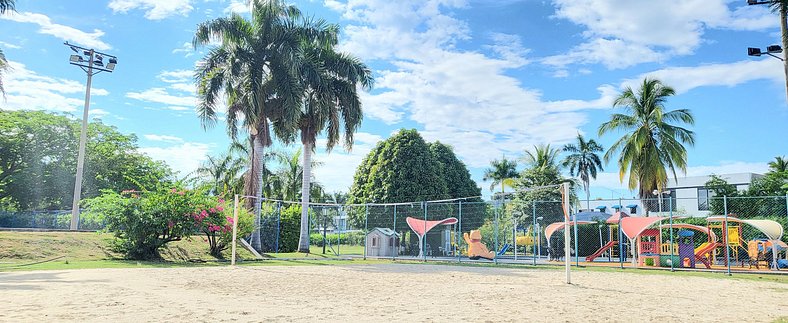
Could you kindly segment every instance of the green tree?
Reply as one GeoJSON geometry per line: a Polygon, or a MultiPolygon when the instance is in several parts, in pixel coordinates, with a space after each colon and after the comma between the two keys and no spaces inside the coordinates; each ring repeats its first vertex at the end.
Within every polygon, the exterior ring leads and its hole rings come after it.
{"type": "MultiPolygon", "coordinates": [[[[76,165],[76,152],[80,130],[80,120],[71,120],[65,116],[37,111],[0,111],[0,206],[12,209],[63,209],[71,206],[76,165]]],[[[171,178],[171,172],[165,164],[153,160],[137,151],[136,136],[120,134],[114,127],[95,121],[88,124],[87,160],[82,195],[88,198],[96,196],[103,190],[119,191],[132,189],[137,190],[152,187],[171,178]]]]}
{"type": "Polygon", "coordinates": [[[514,187],[514,181],[519,175],[516,169],[517,165],[516,161],[507,159],[504,157],[500,160],[495,160],[491,161],[491,167],[484,170],[483,181],[491,181],[490,187],[490,191],[494,190],[495,186],[500,185],[501,189],[501,194],[503,194],[505,190],[505,186],[514,187]]]}
{"type": "Polygon", "coordinates": [[[533,150],[526,150],[522,160],[532,168],[542,168],[540,169],[555,168],[559,167],[557,163],[560,150],[556,148],[552,148],[549,144],[543,144],[539,145],[535,145],[533,150]]]}
{"type": "Polygon", "coordinates": [[[430,152],[439,164],[439,171],[446,183],[448,194],[450,198],[470,197],[476,197],[467,201],[481,202],[481,191],[476,182],[472,180],[470,173],[464,163],[457,158],[451,146],[436,141],[429,144],[430,152]]]}
{"type": "Polygon", "coordinates": [[[231,152],[220,156],[207,156],[207,160],[198,168],[196,172],[210,187],[209,193],[229,199],[238,194],[242,194],[243,184],[243,176],[246,166],[246,161],[233,155],[231,152]]]}
{"type": "Polygon", "coordinates": [[[301,46],[304,42],[327,46],[336,42],[336,32],[329,26],[304,19],[298,9],[279,0],[251,0],[251,22],[235,13],[228,18],[218,18],[199,24],[193,42],[195,47],[217,43],[196,67],[196,73],[199,103],[197,109],[204,127],[212,126],[217,119],[219,96],[224,93],[227,105],[226,121],[229,135],[235,140],[241,122],[241,128],[248,131],[253,146],[251,170],[257,180],[246,187],[247,192],[254,193],[255,232],[251,235],[253,248],[260,249],[259,227],[263,187],[264,148],[272,145],[271,130],[285,143],[293,141],[296,132],[304,90],[297,74],[301,46]]]}
{"type": "Polygon", "coordinates": [[[578,133],[576,142],[564,145],[562,150],[568,154],[562,162],[562,166],[568,168],[570,172],[570,176],[580,176],[587,199],[587,209],[590,209],[590,178],[596,179],[598,171],[603,171],[601,160],[597,153],[603,152],[603,148],[594,139],[586,140],[582,135],[578,133]]]}
{"type": "MultiPolygon", "coordinates": [[[[338,53],[333,49],[338,44],[334,42],[328,47],[316,46],[312,43],[307,43],[302,47],[303,59],[300,71],[302,85],[305,91],[303,101],[302,113],[299,124],[303,149],[302,203],[301,232],[299,242],[299,251],[309,253],[309,222],[308,215],[311,185],[311,157],[319,134],[326,132],[326,147],[329,153],[342,137],[346,149],[352,149],[354,133],[361,124],[363,117],[360,100],[357,91],[359,86],[369,90],[373,84],[372,71],[357,58],[345,53],[338,53]]],[[[327,29],[336,31],[339,27],[333,26],[327,29]]]]}
{"type": "Polygon", "coordinates": [[[777,156],[779,157],[775,157],[775,160],[768,163],[769,169],[770,172],[774,172],[783,173],[788,172],[788,159],[787,159],[783,156],[777,156]]]}
{"type": "Polygon", "coordinates": [[[667,111],[664,105],[669,97],[675,94],[675,90],[655,79],[645,78],[637,92],[628,86],[614,101],[614,107],[624,108],[625,113],[615,113],[599,127],[599,136],[615,131],[622,131],[626,133],[613,144],[603,157],[607,163],[615,154],[619,154],[618,163],[621,182],[629,171],[628,189],[638,189],[640,198],[645,201],[655,189],[661,191],[665,188],[668,178],[668,169],[676,179],[676,169],[686,172],[687,162],[687,151],[684,145],[695,145],[695,133],[676,124],[694,125],[694,119],[689,109],[680,109],[667,111]]]}

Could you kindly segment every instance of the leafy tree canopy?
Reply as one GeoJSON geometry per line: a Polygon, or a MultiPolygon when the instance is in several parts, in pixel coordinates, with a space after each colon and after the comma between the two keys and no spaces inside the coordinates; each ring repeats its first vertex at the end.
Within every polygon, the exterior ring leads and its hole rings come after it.
{"type": "MultiPolygon", "coordinates": [[[[0,111],[0,207],[7,209],[70,209],[76,171],[78,138],[81,130],[80,121],[61,115],[37,111],[0,111]]],[[[138,190],[157,185],[161,181],[170,179],[173,172],[162,162],[158,162],[137,151],[136,135],[123,135],[113,127],[99,122],[89,123],[82,197],[87,198],[97,196],[101,190],[107,189],[118,192],[124,190],[138,190]]]]}

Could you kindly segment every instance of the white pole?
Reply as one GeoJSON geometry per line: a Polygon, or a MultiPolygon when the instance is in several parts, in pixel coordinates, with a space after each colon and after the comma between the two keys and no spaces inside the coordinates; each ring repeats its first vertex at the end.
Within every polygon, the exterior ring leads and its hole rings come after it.
{"type": "Polygon", "coordinates": [[[94,51],[91,49],[89,52],[89,64],[87,72],[87,80],[86,91],[81,128],[81,132],[79,145],[77,166],[75,184],[72,205],[72,217],[70,225],[70,230],[74,231],[78,229],[80,213],[79,207],[81,196],[82,183],[87,134],[87,129],[89,113],[90,94],[93,72],[92,68],[93,66],[94,51]]]}
{"type": "Polygon", "coordinates": [[[232,246],[232,252],[231,265],[235,267],[236,261],[236,249],[237,233],[238,213],[238,209],[239,201],[237,193],[234,197],[233,221],[232,246]]]}
{"type": "Polygon", "coordinates": [[[517,223],[516,218],[513,218],[513,235],[514,255],[514,260],[517,261],[518,254],[517,253],[517,223]]]}
{"type": "Polygon", "coordinates": [[[565,244],[564,250],[565,252],[565,267],[566,283],[571,284],[570,270],[571,266],[570,257],[570,250],[571,236],[569,230],[569,184],[564,182],[562,187],[563,193],[562,195],[563,199],[563,209],[565,220],[564,232],[565,244]]]}

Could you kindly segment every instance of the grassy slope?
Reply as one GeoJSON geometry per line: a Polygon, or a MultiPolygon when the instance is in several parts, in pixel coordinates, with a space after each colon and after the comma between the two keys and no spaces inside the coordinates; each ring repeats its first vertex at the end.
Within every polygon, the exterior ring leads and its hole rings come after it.
{"type": "MultiPolygon", "coordinates": [[[[164,262],[146,262],[122,260],[121,255],[111,250],[112,235],[104,233],[62,232],[20,232],[0,231],[0,271],[13,270],[51,270],[95,268],[145,267],[204,266],[224,265],[207,253],[207,244],[198,235],[189,240],[173,242],[161,250],[164,262]],[[19,264],[25,264],[52,259],[61,256],[66,256],[55,261],[41,263],[29,266],[12,267],[19,264]]],[[[308,258],[308,260],[268,260],[261,262],[246,262],[245,265],[283,265],[287,266],[298,265],[325,265],[393,263],[389,260],[355,260],[332,259],[337,257],[329,252],[325,255],[321,254],[322,248],[313,245],[311,254],[292,253],[270,254],[269,258],[308,258]]],[[[647,275],[690,276],[723,279],[739,279],[788,283],[788,275],[735,274],[731,277],[718,273],[692,272],[677,272],[627,269],[623,272],[647,275]]],[[[444,264],[464,266],[485,266],[505,268],[521,268],[547,270],[563,270],[557,266],[537,266],[479,264],[444,262],[429,262],[426,264],[444,264]]],[[[572,271],[589,271],[620,272],[617,268],[590,267],[586,268],[573,268],[572,271]]],[[[252,255],[240,246],[237,251],[242,259],[253,259],[252,255]]],[[[363,247],[342,247],[341,251],[363,253],[363,247]]],[[[394,263],[421,263],[417,261],[398,260],[394,263]]],[[[229,249],[225,253],[229,259],[229,249]]]]}

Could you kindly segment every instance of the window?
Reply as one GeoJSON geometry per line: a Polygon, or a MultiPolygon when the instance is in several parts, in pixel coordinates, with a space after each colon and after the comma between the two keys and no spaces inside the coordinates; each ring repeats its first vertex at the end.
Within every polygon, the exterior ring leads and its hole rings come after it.
{"type": "Polygon", "coordinates": [[[372,247],[376,247],[377,245],[377,237],[372,237],[372,247]]]}
{"type": "Polygon", "coordinates": [[[661,206],[660,203],[660,198],[655,196],[644,201],[646,210],[647,208],[649,212],[662,212],[677,211],[676,190],[669,190],[670,193],[664,193],[661,197],[661,206]]]}
{"type": "Polygon", "coordinates": [[[698,210],[701,211],[708,211],[710,206],[709,203],[711,198],[715,196],[715,192],[711,190],[706,188],[698,188],[698,210]]]}
{"type": "Polygon", "coordinates": [[[394,247],[394,238],[390,238],[389,241],[389,247],[394,247]]]}

